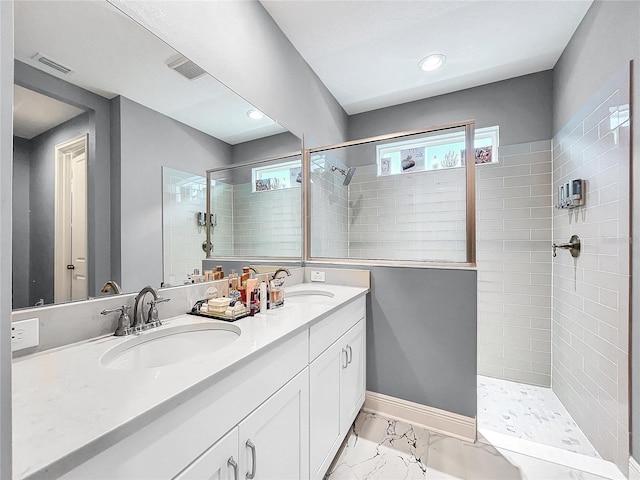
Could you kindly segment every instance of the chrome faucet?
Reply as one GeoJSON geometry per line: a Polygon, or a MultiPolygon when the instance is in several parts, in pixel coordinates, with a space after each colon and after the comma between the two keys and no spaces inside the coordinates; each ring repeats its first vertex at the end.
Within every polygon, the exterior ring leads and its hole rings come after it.
{"type": "Polygon", "coordinates": [[[132,329],[137,332],[150,328],[162,325],[159,319],[158,311],[156,305],[160,303],[169,301],[171,299],[159,298],[157,292],[152,286],[146,286],[139,292],[134,301],[134,312],[132,329]],[[138,312],[140,302],[144,300],[146,294],[150,294],[154,297],[152,301],[148,303],[150,306],[146,319],[142,306],[138,312]]]}
{"type": "Polygon", "coordinates": [[[272,276],[272,279],[276,279],[277,275],[282,272],[284,272],[288,275],[286,276],[291,276],[291,274],[289,270],[285,268],[281,267],[276,270],[272,276]]]}
{"type": "Polygon", "coordinates": [[[105,293],[109,293],[111,292],[115,294],[121,294],[121,289],[119,285],[113,280],[108,280],[103,286],[101,290],[101,292],[105,293]]]}

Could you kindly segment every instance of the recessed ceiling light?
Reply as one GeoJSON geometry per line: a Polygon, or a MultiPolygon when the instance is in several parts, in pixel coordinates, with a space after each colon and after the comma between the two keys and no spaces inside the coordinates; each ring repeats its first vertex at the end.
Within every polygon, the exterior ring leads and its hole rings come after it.
{"type": "Polygon", "coordinates": [[[260,111],[255,109],[253,109],[246,112],[246,113],[248,117],[254,120],[259,120],[263,118],[264,118],[264,113],[260,111]]]}
{"type": "Polygon", "coordinates": [[[424,71],[431,71],[441,67],[445,62],[446,56],[442,54],[431,54],[426,57],[419,62],[419,68],[424,71]]]}

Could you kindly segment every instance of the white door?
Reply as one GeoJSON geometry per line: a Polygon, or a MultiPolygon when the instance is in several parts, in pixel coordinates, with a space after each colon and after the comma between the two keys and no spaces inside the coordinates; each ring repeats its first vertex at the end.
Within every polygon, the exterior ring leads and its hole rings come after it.
{"type": "Polygon", "coordinates": [[[228,434],[218,441],[182,472],[173,479],[175,480],[238,480],[240,477],[238,461],[238,430],[235,426],[228,434]]]}
{"type": "Polygon", "coordinates": [[[308,369],[305,369],[277,392],[239,424],[241,469],[240,478],[263,480],[301,480],[309,478],[309,424],[308,369]]]}
{"type": "Polygon", "coordinates": [[[87,140],[84,136],[56,146],[55,236],[54,287],[54,299],[56,303],[87,298],[88,294],[87,233],[87,140]]]}

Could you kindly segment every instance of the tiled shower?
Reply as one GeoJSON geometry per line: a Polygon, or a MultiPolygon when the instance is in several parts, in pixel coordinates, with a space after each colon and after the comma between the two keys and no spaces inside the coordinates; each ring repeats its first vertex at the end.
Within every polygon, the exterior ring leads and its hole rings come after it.
{"type": "MultiPolygon", "coordinates": [[[[623,73],[616,83],[607,86],[554,138],[513,145],[500,145],[498,162],[476,165],[478,303],[478,375],[551,389],[601,456],[616,463],[624,472],[628,456],[628,403],[629,193],[629,145],[628,96],[623,73]],[[557,186],[576,177],[586,181],[586,206],[572,210],[555,208],[557,186]],[[583,239],[581,256],[574,260],[565,249],[552,258],[552,242],[567,242],[574,233],[583,239]]],[[[333,258],[464,262],[466,257],[466,189],[464,168],[436,168],[396,175],[381,175],[373,145],[358,145],[356,150],[323,152],[310,158],[311,257],[329,259],[333,258]],[[355,167],[357,171],[347,186],[343,176],[333,168],[355,167]]],[[[213,237],[216,251],[238,255],[248,251],[272,256],[279,250],[299,257],[302,216],[299,187],[253,192],[247,171],[242,173],[242,182],[215,184],[212,210],[218,213],[213,237]],[[232,224],[231,234],[219,227],[232,224]]]]}
{"type": "Polygon", "coordinates": [[[629,379],[628,362],[630,254],[629,73],[627,68],[600,90],[553,139],[518,145],[500,146],[500,164],[483,166],[477,172],[478,264],[478,374],[488,377],[550,388],[603,459],[613,462],[624,472],[628,469],[629,441],[629,379]],[[585,179],[586,205],[573,209],[556,209],[558,186],[574,179],[585,179]],[[582,239],[580,257],[574,259],[567,250],[559,250],[553,258],[550,244],[567,242],[574,233],[582,239]]]}

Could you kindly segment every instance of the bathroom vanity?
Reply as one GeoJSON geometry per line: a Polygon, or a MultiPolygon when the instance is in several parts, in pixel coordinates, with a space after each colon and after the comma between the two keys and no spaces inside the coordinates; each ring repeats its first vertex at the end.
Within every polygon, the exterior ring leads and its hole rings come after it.
{"type": "MultiPolygon", "coordinates": [[[[141,368],[136,362],[122,365],[105,363],[127,338],[107,336],[20,358],[14,362],[14,478],[152,478],[291,479],[322,478],[365,399],[365,298],[368,288],[325,284],[311,287],[303,283],[288,288],[284,307],[234,322],[239,338],[221,349],[163,366],[141,368]]],[[[166,320],[157,330],[205,329],[218,322],[185,315],[166,320]]]]}

